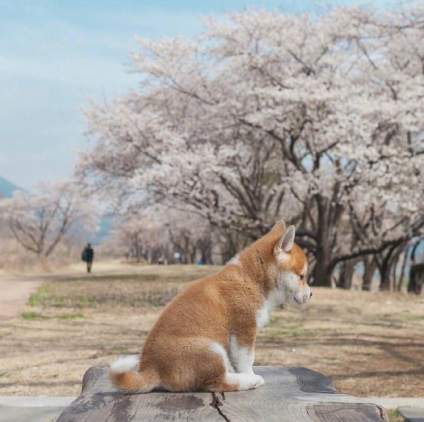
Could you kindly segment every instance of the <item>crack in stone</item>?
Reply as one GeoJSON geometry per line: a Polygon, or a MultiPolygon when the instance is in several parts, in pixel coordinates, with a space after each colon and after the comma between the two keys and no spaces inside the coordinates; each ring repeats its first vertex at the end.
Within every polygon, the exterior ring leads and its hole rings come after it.
{"type": "Polygon", "coordinates": [[[379,410],[379,415],[382,421],[386,421],[387,419],[385,410],[382,407],[378,406],[377,405],[378,412],[379,410]]]}
{"type": "Polygon", "coordinates": [[[224,392],[221,392],[222,402],[221,400],[216,394],[215,392],[212,392],[212,400],[210,404],[211,407],[215,408],[223,419],[227,422],[231,422],[229,418],[224,414],[220,408],[221,407],[224,405],[223,401],[225,401],[225,397],[224,392]]]}

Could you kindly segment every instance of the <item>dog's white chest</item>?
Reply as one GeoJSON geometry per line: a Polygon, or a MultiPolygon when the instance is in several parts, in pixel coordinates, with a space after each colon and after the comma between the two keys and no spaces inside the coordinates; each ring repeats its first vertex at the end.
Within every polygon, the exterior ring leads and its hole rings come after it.
{"type": "Polygon", "coordinates": [[[261,307],[257,310],[256,315],[256,327],[261,328],[268,324],[270,317],[272,311],[273,305],[270,300],[265,300],[261,307]]]}

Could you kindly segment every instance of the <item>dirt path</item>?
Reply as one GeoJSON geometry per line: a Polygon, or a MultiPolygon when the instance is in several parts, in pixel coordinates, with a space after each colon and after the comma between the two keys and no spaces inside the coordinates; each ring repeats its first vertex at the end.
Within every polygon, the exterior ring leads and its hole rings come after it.
{"type": "Polygon", "coordinates": [[[41,280],[21,278],[12,278],[0,278],[0,320],[10,319],[16,317],[20,312],[26,303],[29,297],[37,288],[41,284],[41,280]]]}

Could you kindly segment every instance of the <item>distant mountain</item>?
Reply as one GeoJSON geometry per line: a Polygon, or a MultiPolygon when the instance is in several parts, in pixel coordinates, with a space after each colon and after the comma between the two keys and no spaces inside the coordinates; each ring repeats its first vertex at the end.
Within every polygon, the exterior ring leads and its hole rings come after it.
{"type": "Polygon", "coordinates": [[[15,185],[11,182],[4,178],[0,176],[0,197],[11,197],[16,190],[21,190],[23,189],[15,185]]]}

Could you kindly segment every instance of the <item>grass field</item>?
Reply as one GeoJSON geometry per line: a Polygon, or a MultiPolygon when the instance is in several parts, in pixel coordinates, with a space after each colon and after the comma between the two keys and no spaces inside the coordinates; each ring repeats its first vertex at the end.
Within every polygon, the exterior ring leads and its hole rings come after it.
{"type": "MultiPolygon", "coordinates": [[[[0,394],[34,395],[38,394],[61,395],[75,395],[79,393],[83,374],[89,366],[110,363],[120,354],[133,354],[139,352],[146,334],[156,319],[163,305],[173,297],[187,282],[218,270],[212,267],[178,266],[144,266],[136,273],[81,277],[72,276],[45,282],[31,297],[20,317],[0,324],[0,394]]],[[[306,366],[330,376],[340,392],[368,396],[424,396],[424,298],[397,294],[358,292],[315,288],[312,303],[302,308],[293,306],[275,311],[270,325],[258,334],[256,364],[263,365],[306,366]]]]}

